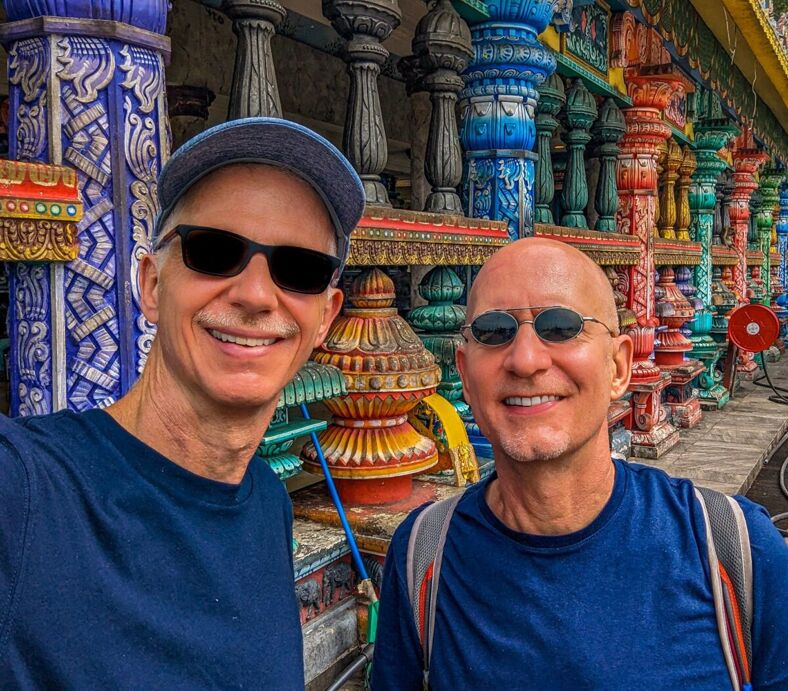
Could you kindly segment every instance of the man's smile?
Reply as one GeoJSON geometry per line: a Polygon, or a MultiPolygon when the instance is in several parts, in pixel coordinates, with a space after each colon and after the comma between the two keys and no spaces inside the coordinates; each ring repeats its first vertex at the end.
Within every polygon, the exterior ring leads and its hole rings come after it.
{"type": "Polygon", "coordinates": [[[254,337],[231,334],[214,329],[209,329],[208,332],[213,338],[226,343],[230,343],[247,347],[269,346],[282,339],[279,337],[254,337]]]}
{"type": "Polygon", "coordinates": [[[530,397],[508,397],[504,399],[504,403],[508,406],[527,407],[531,407],[551,402],[555,402],[563,400],[564,396],[550,395],[538,395],[530,397]]]}

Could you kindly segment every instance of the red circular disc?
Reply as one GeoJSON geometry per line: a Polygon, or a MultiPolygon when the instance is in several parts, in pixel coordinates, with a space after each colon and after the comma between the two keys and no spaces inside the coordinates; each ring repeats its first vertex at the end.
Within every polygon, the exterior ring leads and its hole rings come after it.
{"type": "Polygon", "coordinates": [[[770,308],[760,304],[748,304],[731,311],[728,326],[728,338],[742,350],[755,353],[768,349],[776,340],[779,334],[780,326],[777,316],[770,308]]]}

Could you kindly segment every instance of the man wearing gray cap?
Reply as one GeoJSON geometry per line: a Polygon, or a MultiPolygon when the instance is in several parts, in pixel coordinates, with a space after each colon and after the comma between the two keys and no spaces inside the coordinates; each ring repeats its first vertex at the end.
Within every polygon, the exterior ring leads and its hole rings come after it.
{"type": "Polygon", "coordinates": [[[0,421],[0,688],[141,689],[255,688],[294,689],[303,687],[301,634],[293,586],[291,506],[286,491],[268,467],[250,460],[272,417],[281,390],[322,341],[343,300],[335,284],[348,253],[349,237],[364,208],[363,186],[350,165],[332,145],[308,129],[284,120],[257,118],[229,122],[202,133],[175,152],[158,180],[161,208],[151,254],[142,259],[140,271],[141,304],[145,316],[159,328],[142,377],[124,398],[106,409],[0,421]]]}

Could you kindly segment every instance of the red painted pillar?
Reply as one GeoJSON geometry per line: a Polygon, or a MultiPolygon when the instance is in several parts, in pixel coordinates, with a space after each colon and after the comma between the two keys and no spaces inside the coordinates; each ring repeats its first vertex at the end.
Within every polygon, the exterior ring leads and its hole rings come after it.
{"type": "MultiPolygon", "coordinates": [[[[747,239],[750,215],[750,198],[759,185],[755,177],[760,166],[768,160],[768,155],[755,147],[751,132],[746,130],[735,141],[732,153],[734,167],[733,180],[734,186],[729,207],[729,215],[738,262],[733,268],[733,276],[734,292],[739,303],[747,303],[747,239]]],[[[751,377],[758,368],[752,353],[741,353],[738,367],[740,372],[751,377]]]]}
{"type": "Polygon", "coordinates": [[[631,68],[627,70],[627,87],[634,106],[623,110],[628,128],[621,142],[617,173],[617,179],[620,208],[617,219],[618,231],[637,236],[641,245],[640,261],[633,269],[628,305],[636,315],[637,324],[628,331],[633,338],[635,349],[632,382],[630,388],[633,393],[633,425],[632,452],[636,457],[657,458],[678,442],[678,432],[667,419],[667,412],[661,402],[661,393],[670,382],[670,374],[662,371],[650,359],[654,350],[655,328],[659,323],[655,314],[655,265],[654,261],[655,203],[657,192],[657,164],[658,150],[671,134],[670,127],[660,118],[671,96],[683,81],[671,65],[631,68]]]}

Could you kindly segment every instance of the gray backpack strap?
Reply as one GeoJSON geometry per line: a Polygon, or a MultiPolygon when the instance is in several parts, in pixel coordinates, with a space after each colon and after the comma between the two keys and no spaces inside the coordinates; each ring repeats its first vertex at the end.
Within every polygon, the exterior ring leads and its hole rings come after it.
{"type": "Polygon", "coordinates": [[[742,509],[734,499],[716,491],[696,486],[695,493],[703,512],[707,535],[707,546],[712,588],[719,635],[733,688],[739,690],[751,688],[752,650],[751,630],[753,606],[752,561],[748,530],[742,509]]]}
{"type": "Polygon", "coordinates": [[[422,511],[416,519],[410,535],[407,552],[406,565],[408,594],[416,627],[422,647],[423,661],[424,689],[428,689],[429,668],[434,629],[437,596],[444,545],[453,513],[463,494],[452,497],[432,504],[422,511]]]}

